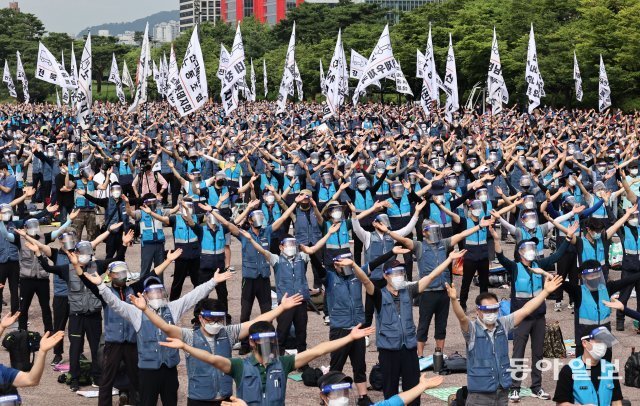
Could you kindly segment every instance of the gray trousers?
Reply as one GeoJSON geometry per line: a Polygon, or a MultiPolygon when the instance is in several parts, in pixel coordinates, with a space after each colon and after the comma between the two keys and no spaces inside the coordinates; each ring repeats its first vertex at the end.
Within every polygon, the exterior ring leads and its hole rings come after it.
{"type": "Polygon", "coordinates": [[[148,275],[151,271],[152,262],[155,268],[160,265],[164,261],[165,257],[164,250],[164,243],[153,243],[151,244],[146,244],[141,247],[141,271],[140,278],[142,279],[148,275]]]}
{"type": "Polygon", "coordinates": [[[508,406],[508,391],[505,389],[499,389],[494,393],[468,393],[466,405],[471,406],[508,406]]]}
{"type": "MultiPolygon", "coordinates": [[[[531,389],[534,393],[540,389],[542,383],[541,372],[536,365],[543,357],[543,353],[545,329],[545,317],[538,317],[534,319],[524,319],[518,326],[513,329],[513,349],[512,362],[513,366],[520,370],[526,369],[531,371],[531,389]],[[524,359],[525,349],[530,336],[531,338],[531,349],[532,357],[531,361],[523,364],[518,359],[524,359]]],[[[519,389],[522,383],[522,372],[517,370],[512,381],[512,388],[519,389]]]]}

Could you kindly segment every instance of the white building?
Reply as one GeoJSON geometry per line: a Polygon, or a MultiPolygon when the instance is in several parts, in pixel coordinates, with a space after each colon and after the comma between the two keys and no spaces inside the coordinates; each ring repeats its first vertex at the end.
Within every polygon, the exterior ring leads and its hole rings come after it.
{"type": "Polygon", "coordinates": [[[98,36],[103,37],[109,37],[110,35],[110,31],[108,30],[98,30],[98,36]]]}
{"type": "MultiPolygon", "coordinates": [[[[190,29],[197,23],[208,21],[212,22],[214,25],[219,21],[223,20],[221,9],[225,0],[179,0],[180,12],[180,17],[179,28],[181,33],[190,29]]],[[[247,2],[253,3],[253,0],[247,0],[247,2]]]]}
{"type": "Polygon", "coordinates": [[[157,24],[153,28],[153,37],[156,42],[170,42],[174,41],[179,34],[179,21],[172,20],[168,22],[164,22],[157,24]]]}
{"type": "Polygon", "coordinates": [[[126,45],[130,45],[134,46],[137,45],[141,45],[135,42],[135,32],[133,31],[126,31],[122,34],[119,34],[115,37],[118,39],[118,43],[126,45]]]}

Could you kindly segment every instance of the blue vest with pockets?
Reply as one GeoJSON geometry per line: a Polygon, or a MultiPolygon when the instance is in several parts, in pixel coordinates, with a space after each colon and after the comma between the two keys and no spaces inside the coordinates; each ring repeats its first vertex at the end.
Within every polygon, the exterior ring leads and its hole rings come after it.
{"type": "MultiPolygon", "coordinates": [[[[232,395],[233,378],[223,373],[215,367],[192,356],[188,356],[186,360],[188,379],[188,398],[194,400],[208,401],[227,398],[232,395]]],[[[209,343],[202,333],[201,329],[198,328],[193,331],[193,347],[220,356],[230,359],[232,354],[230,342],[225,329],[221,329],[219,333],[215,338],[213,352],[209,343]]]]}

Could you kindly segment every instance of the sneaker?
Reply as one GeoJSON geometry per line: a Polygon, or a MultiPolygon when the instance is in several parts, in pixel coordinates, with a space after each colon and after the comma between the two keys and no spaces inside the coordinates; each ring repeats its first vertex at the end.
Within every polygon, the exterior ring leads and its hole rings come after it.
{"type": "Polygon", "coordinates": [[[374,402],[370,399],[368,395],[364,395],[360,397],[359,397],[357,402],[357,406],[369,406],[374,404],[374,402]]]}
{"type": "Polygon", "coordinates": [[[81,361],[88,361],[84,354],[81,354],[79,358],[81,361]]]}
{"type": "Polygon", "coordinates": [[[324,319],[324,323],[325,325],[329,325],[330,323],[330,318],[329,316],[325,316],[324,319]]]}
{"type": "Polygon", "coordinates": [[[370,339],[369,336],[365,336],[365,346],[368,347],[369,347],[370,343],[370,339]]]}
{"type": "Polygon", "coordinates": [[[558,302],[554,304],[554,311],[559,312],[562,310],[562,303],[558,302]]]}
{"type": "Polygon", "coordinates": [[[534,392],[532,390],[532,392],[531,396],[542,400],[550,400],[551,398],[549,394],[545,392],[541,387],[540,389],[534,392]]]}
{"type": "Polygon", "coordinates": [[[72,392],[76,392],[80,389],[79,382],[77,381],[72,381],[70,384],[70,389],[72,392]]]}
{"type": "Polygon", "coordinates": [[[567,305],[567,309],[571,309],[570,310],[574,309],[574,303],[570,303],[567,305]]]}
{"type": "Polygon", "coordinates": [[[625,331],[624,320],[616,320],[616,331],[625,331]]]}
{"type": "Polygon", "coordinates": [[[235,351],[236,351],[240,350],[241,346],[241,342],[236,342],[233,347],[232,349],[235,351]]]}
{"type": "Polygon", "coordinates": [[[94,388],[99,388],[99,385],[95,382],[97,382],[96,379],[92,378],[92,382],[91,386],[94,388]]]}
{"type": "Polygon", "coordinates": [[[61,363],[63,359],[62,360],[62,355],[58,354],[56,354],[50,364],[51,366],[55,366],[61,363]]]}
{"type": "Polygon", "coordinates": [[[512,402],[516,403],[520,402],[520,390],[518,389],[512,389],[509,393],[509,400],[512,402]]]}

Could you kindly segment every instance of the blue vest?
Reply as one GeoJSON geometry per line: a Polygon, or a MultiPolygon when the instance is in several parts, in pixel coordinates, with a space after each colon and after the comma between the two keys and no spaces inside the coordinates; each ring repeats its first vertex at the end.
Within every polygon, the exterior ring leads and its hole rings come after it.
{"type": "Polygon", "coordinates": [[[612,399],[614,387],[614,375],[615,369],[614,365],[603,359],[600,361],[601,371],[598,389],[597,392],[591,379],[591,372],[587,371],[584,363],[581,358],[577,358],[568,363],[572,371],[573,381],[573,395],[575,404],[591,404],[599,406],[610,406],[612,399]]]}
{"type": "MultiPolygon", "coordinates": [[[[198,241],[198,238],[194,231],[190,228],[184,220],[181,215],[175,215],[176,223],[174,233],[174,240],[176,248],[179,248],[179,244],[180,245],[196,242],[198,241]]],[[[197,221],[196,215],[192,215],[193,222],[197,222],[197,221]]]]}
{"type": "MultiPolygon", "coordinates": [[[[192,186],[192,182],[191,181],[187,183],[186,188],[186,195],[191,198],[195,200],[199,200],[200,199],[200,195],[196,194],[192,186]]],[[[200,181],[198,185],[198,187],[201,191],[205,189],[206,188],[206,184],[204,181],[200,181]]]]}
{"type": "MultiPolygon", "coordinates": [[[[341,224],[339,231],[335,233],[330,235],[327,241],[326,246],[327,249],[332,249],[336,250],[346,248],[350,248],[349,239],[349,232],[346,221],[342,219],[341,224]]],[[[332,224],[331,222],[330,222],[326,222],[327,231],[332,224]]]]}
{"type": "Polygon", "coordinates": [[[362,283],[354,276],[350,276],[346,277],[331,271],[327,272],[327,305],[331,314],[330,325],[333,328],[349,329],[361,323],[364,323],[364,309],[362,299],[362,283]]]}
{"type": "MultiPolygon", "coordinates": [[[[104,341],[110,343],[136,343],[136,333],[130,322],[119,315],[108,306],[104,306],[104,341]]],[[[129,295],[134,294],[132,287],[125,287],[123,292],[125,301],[130,304],[129,295]]],[[[113,293],[120,298],[119,290],[112,287],[110,287],[113,293]]]]}
{"type": "MultiPolygon", "coordinates": [[[[465,247],[470,246],[486,245],[487,241],[487,233],[486,228],[483,228],[470,235],[465,238],[465,247]]],[[[466,229],[470,229],[476,226],[476,224],[470,218],[466,218],[466,229]]]]}
{"type": "MultiPolygon", "coordinates": [[[[530,299],[540,294],[543,288],[542,276],[535,273],[529,273],[522,263],[518,262],[517,265],[517,270],[514,283],[515,289],[515,298],[523,298],[530,299]]],[[[537,264],[534,261],[531,266],[532,268],[536,268],[537,264]]]]}
{"type": "Polygon", "coordinates": [[[544,236],[541,228],[538,224],[535,229],[535,232],[532,234],[527,228],[523,226],[519,227],[521,231],[523,240],[529,240],[535,237],[538,241],[536,248],[536,255],[541,258],[544,254],[544,236]]]}
{"type": "MultiPolygon", "coordinates": [[[[15,236],[15,242],[13,243],[6,239],[7,238],[0,237],[0,263],[6,263],[10,261],[18,261],[19,259],[18,241],[19,237],[16,233],[15,236]]],[[[5,223],[6,229],[10,232],[15,229],[15,225],[11,222],[5,223]]]]}
{"type": "MultiPolygon", "coordinates": [[[[390,191],[390,187],[388,182],[384,181],[376,193],[377,196],[386,195],[388,195],[390,191]]],[[[374,177],[374,183],[378,182],[380,178],[377,174],[374,177]]]]}
{"type": "MultiPolygon", "coordinates": [[[[233,378],[223,373],[215,367],[192,356],[188,356],[186,360],[188,379],[188,398],[194,400],[208,401],[230,397],[232,393],[233,378]]],[[[193,330],[193,347],[220,356],[230,359],[232,354],[230,342],[225,329],[221,329],[218,335],[215,337],[213,350],[200,329],[193,330]]]]}
{"type": "Polygon", "coordinates": [[[80,167],[78,162],[71,164],[68,165],[69,174],[75,177],[79,177],[80,175],[80,167]]]}
{"type": "Polygon", "coordinates": [[[390,217],[408,217],[411,213],[411,205],[408,198],[408,193],[405,191],[402,195],[399,206],[393,198],[386,199],[392,205],[387,210],[387,215],[390,217]]]}
{"type": "MultiPolygon", "coordinates": [[[[91,202],[83,196],[77,193],[76,192],[75,208],[82,209],[93,209],[95,206],[95,204],[91,202]]],[[[88,193],[94,192],[96,190],[94,181],[88,180],[86,186],[80,179],[76,179],[76,190],[83,190],[88,193]]]]}
{"type": "MultiPolygon", "coordinates": [[[[66,282],[61,278],[59,276],[54,274],[53,280],[54,290],[54,296],[63,297],[68,297],[68,287],[66,282]]],[[[69,265],[70,263],[68,257],[60,249],[56,257],[55,266],[69,265]]]]}
{"type": "Polygon", "coordinates": [[[598,240],[594,240],[595,246],[585,237],[581,237],[582,241],[582,250],[580,258],[582,263],[588,260],[597,260],[602,265],[606,264],[606,260],[604,247],[604,243],[602,239],[598,240]]]}
{"type": "MultiPolygon", "coordinates": [[[[158,345],[158,343],[167,341],[167,337],[165,333],[151,322],[146,315],[142,314],[141,328],[137,333],[138,365],[139,369],[159,369],[163,364],[170,368],[176,367],[180,360],[178,350],[158,345]]],[[[172,317],[171,313],[167,307],[162,307],[159,314],[168,324],[175,324],[172,317]]]]}
{"type": "Polygon", "coordinates": [[[396,309],[393,296],[386,287],[381,289],[382,300],[380,312],[376,312],[376,341],[378,348],[389,350],[399,350],[404,346],[408,349],[414,349],[417,345],[416,329],[413,318],[412,311],[412,301],[406,288],[398,291],[398,296],[400,303],[400,314],[396,309]]]}
{"type": "Polygon", "coordinates": [[[628,271],[636,272],[640,266],[640,233],[638,227],[630,227],[625,224],[624,229],[623,254],[622,269],[628,271]],[[635,237],[633,236],[635,231],[635,237]]]}
{"type": "Polygon", "coordinates": [[[277,191],[279,188],[279,183],[275,176],[267,177],[267,174],[261,174],[260,177],[260,190],[264,190],[265,189],[267,185],[272,185],[277,191]]]}
{"type": "Polygon", "coordinates": [[[477,321],[475,321],[475,343],[472,349],[467,351],[467,384],[469,392],[491,393],[495,393],[499,387],[506,389],[510,389],[512,381],[510,373],[510,362],[508,353],[509,349],[508,340],[504,330],[500,322],[496,322],[496,329],[494,333],[494,342],[492,342],[482,325],[477,321]]]}
{"type": "MultiPolygon", "coordinates": [[[[433,221],[444,226],[451,227],[452,218],[443,211],[434,203],[430,203],[430,213],[429,218],[433,221]]],[[[444,202],[444,206],[450,210],[450,203],[448,199],[444,202]]]]}
{"type": "Polygon", "coordinates": [[[126,207],[123,201],[116,202],[114,198],[110,197],[108,201],[107,207],[104,215],[105,221],[108,221],[107,226],[110,226],[119,222],[124,222],[123,226],[125,230],[128,228],[128,216],[126,213],[126,207]]]}
{"type": "Polygon", "coordinates": [[[286,292],[290,297],[300,292],[306,301],[310,299],[308,283],[306,277],[306,262],[302,259],[301,254],[297,253],[292,262],[287,259],[282,255],[280,255],[278,262],[274,267],[274,273],[278,300],[279,302],[286,292]]]}
{"type": "Polygon", "coordinates": [[[366,210],[374,206],[374,201],[370,190],[368,189],[363,192],[359,190],[355,190],[355,200],[354,204],[356,208],[356,210],[360,212],[366,210]]]}
{"type": "Polygon", "coordinates": [[[336,193],[337,191],[333,182],[328,186],[330,187],[327,187],[323,184],[319,185],[318,196],[319,203],[325,203],[331,199],[336,193]]]}
{"type": "MultiPolygon", "coordinates": [[[[300,187],[300,181],[298,180],[291,188],[290,193],[296,193],[300,192],[301,188],[300,187]]],[[[291,182],[291,181],[288,176],[284,176],[284,181],[283,190],[284,190],[290,186],[291,182]]]]}
{"type": "Polygon", "coordinates": [[[581,286],[582,298],[578,313],[579,318],[577,322],[581,325],[597,327],[609,323],[610,319],[611,310],[602,303],[603,300],[609,301],[611,300],[606,286],[603,284],[598,287],[598,299],[597,303],[595,302],[591,291],[584,285],[581,286]]]}
{"type": "MultiPolygon", "coordinates": [[[[381,237],[377,231],[370,232],[370,243],[368,249],[365,250],[365,259],[366,263],[370,263],[375,259],[387,252],[391,251],[396,241],[387,234],[381,237]]],[[[383,279],[383,270],[384,264],[380,264],[377,268],[369,271],[371,272],[370,277],[373,280],[379,280],[383,279]]]]}
{"type": "MultiPolygon", "coordinates": [[[[153,242],[165,242],[165,237],[162,222],[155,219],[149,214],[141,210],[140,228],[141,234],[141,242],[142,246],[153,242]]],[[[156,213],[162,215],[162,209],[157,209],[156,213]]]]}
{"type": "Polygon", "coordinates": [[[271,208],[271,210],[269,210],[269,208],[264,202],[261,206],[261,210],[265,216],[265,220],[267,225],[271,225],[272,224],[281,217],[281,210],[278,204],[274,202],[274,204],[271,208]]]}
{"type": "Polygon", "coordinates": [[[226,242],[224,231],[222,227],[219,225],[214,233],[209,226],[203,226],[203,235],[201,245],[203,255],[212,255],[223,254],[226,242]]]}
{"type": "Polygon", "coordinates": [[[127,185],[132,183],[133,181],[133,175],[131,169],[127,163],[123,161],[120,161],[118,166],[119,182],[121,184],[125,184],[127,185]]]}
{"type": "Polygon", "coordinates": [[[17,188],[22,189],[24,185],[24,175],[22,165],[18,163],[15,167],[15,168],[10,165],[8,165],[8,171],[10,175],[13,175],[16,179],[16,184],[17,188]]]}
{"type": "Polygon", "coordinates": [[[236,392],[237,397],[244,400],[250,406],[268,406],[285,405],[285,399],[287,378],[284,372],[281,362],[278,360],[267,365],[266,372],[266,380],[265,387],[263,387],[260,371],[253,363],[255,359],[252,355],[243,360],[243,373],[241,382],[236,392]]]}
{"type": "MultiPolygon", "coordinates": [[[[211,186],[207,188],[208,190],[208,199],[207,203],[212,207],[216,207],[219,201],[220,197],[228,193],[229,189],[225,186],[222,187],[219,192],[214,186],[211,186]]],[[[220,205],[220,208],[228,208],[231,197],[230,194],[227,199],[220,205]]]]}
{"type": "Polygon", "coordinates": [[[318,220],[312,208],[307,211],[303,210],[296,206],[296,220],[294,223],[294,234],[296,239],[300,244],[309,246],[314,245],[322,238],[322,231],[318,222],[318,220]]]}
{"type": "MultiPolygon", "coordinates": [[[[270,274],[270,266],[263,255],[256,250],[252,243],[247,241],[242,247],[242,278],[255,279],[259,277],[269,278],[270,274]]],[[[254,234],[253,230],[251,228],[249,232],[252,238],[261,245],[264,249],[269,250],[269,246],[270,242],[262,229],[259,235],[254,234]]]]}
{"type": "MultiPolygon", "coordinates": [[[[429,275],[441,264],[447,259],[447,253],[444,244],[440,242],[436,244],[430,244],[424,241],[417,243],[421,244],[422,254],[418,263],[419,277],[422,278],[429,275]]],[[[435,278],[426,289],[428,291],[445,290],[445,283],[451,283],[451,277],[449,268],[448,268],[435,278]]]]}
{"type": "MultiPolygon", "coordinates": [[[[596,218],[604,219],[608,218],[607,214],[606,205],[602,204],[596,211],[591,214],[591,217],[596,218]]],[[[592,201],[592,207],[599,203],[599,202],[603,200],[599,198],[594,195],[592,201]]]]}
{"type": "Polygon", "coordinates": [[[224,171],[228,179],[232,180],[233,181],[238,181],[241,175],[241,166],[237,163],[232,171],[231,167],[227,167],[224,171]]]}
{"type": "Polygon", "coordinates": [[[186,160],[184,165],[186,174],[190,174],[194,169],[196,169],[201,172],[202,166],[202,159],[198,158],[195,163],[195,166],[190,160],[186,160]]]}

